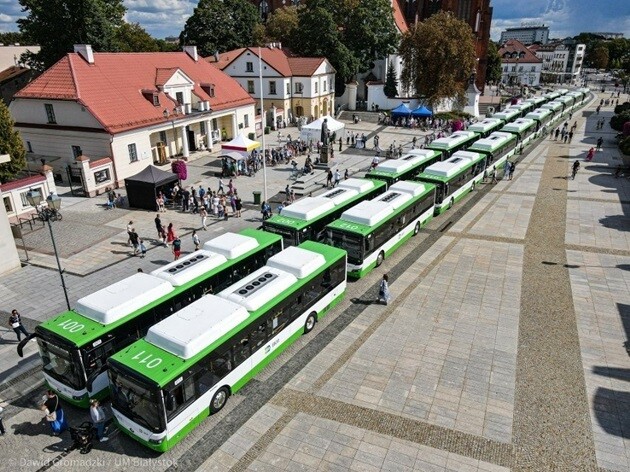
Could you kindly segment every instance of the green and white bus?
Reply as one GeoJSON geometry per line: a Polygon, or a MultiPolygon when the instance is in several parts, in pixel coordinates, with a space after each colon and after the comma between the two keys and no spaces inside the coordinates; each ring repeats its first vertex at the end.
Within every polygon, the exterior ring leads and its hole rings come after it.
{"type": "Polygon", "coordinates": [[[520,102],[522,103],[510,106],[510,109],[517,111],[519,113],[518,117],[523,117],[532,110],[534,109],[534,105],[531,103],[520,102]]]}
{"type": "Polygon", "coordinates": [[[318,320],[344,297],[346,286],[346,251],[319,243],[308,241],[297,247],[290,247],[269,259],[267,265],[215,295],[206,296],[150,328],[146,336],[108,359],[110,388],[112,392],[112,411],[120,429],[147,447],[159,451],[166,451],[180,441],[209,415],[222,409],[230,396],[234,394],[300,336],[312,330],[318,320]]]}
{"type": "Polygon", "coordinates": [[[469,126],[467,130],[476,133],[483,138],[489,136],[493,131],[497,131],[503,126],[504,122],[502,119],[494,118],[486,118],[480,121],[469,126]]]}
{"type": "Polygon", "coordinates": [[[245,229],[238,233],[226,233],[205,243],[203,250],[196,251],[149,274],[137,273],[77,301],[76,308],[65,312],[39,325],[31,336],[37,338],[46,383],[62,398],[79,407],[88,407],[91,398],[101,398],[109,395],[106,370],[107,358],[146,334],[151,326],[208,293],[216,293],[264,265],[270,257],[282,251],[282,237],[252,229],[245,229]]]}
{"type": "Polygon", "coordinates": [[[525,117],[525,119],[529,119],[533,120],[536,124],[535,130],[538,132],[551,121],[554,115],[551,110],[546,109],[542,108],[538,108],[528,113],[525,117]]]}
{"type": "Polygon", "coordinates": [[[571,112],[575,102],[575,98],[571,96],[565,95],[562,96],[555,100],[564,104],[564,111],[567,113],[571,112]]]}
{"type": "Polygon", "coordinates": [[[557,92],[553,91],[552,91],[544,94],[543,97],[547,98],[548,102],[552,101],[561,96],[561,94],[557,92]]]}
{"type": "Polygon", "coordinates": [[[573,97],[575,101],[575,105],[577,105],[581,104],[584,100],[586,96],[582,91],[578,90],[574,91],[572,91],[567,94],[567,96],[569,96],[573,97]]]}
{"type": "Polygon", "coordinates": [[[569,91],[568,89],[562,88],[560,89],[556,89],[556,92],[562,96],[568,93],[569,91]]]}
{"type": "Polygon", "coordinates": [[[506,124],[513,121],[520,117],[520,111],[513,109],[509,108],[503,111],[495,113],[491,116],[491,118],[503,120],[506,124]]]}
{"type": "Polygon", "coordinates": [[[474,190],[476,185],[483,179],[485,167],[486,156],[476,152],[458,151],[450,158],[445,161],[439,162],[429,167],[414,180],[422,182],[430,183],[436,186],[435,215],[437,216],[453,206],[453,204],[461,199],[470,191],[474,190]]]}
{"type": "Polygon", "coordinates": [[[388,187],[399,181],[410,179],[421,172],[428,166],[441,160],[442,156],[442,152],[429,149],[415,149],[409,151],[399,159],[389,159],[379,164],[365,175],[365,178],[378,180],[386,182],[388,187]]]}
{"type": "Polygon", "coordinates": [[[557,119],[561,117],[563,113],[564,108],[564,104],[561,102],[555,101],[551,101],[541,106],[541,109],[546,109],[550,110],[553,114],[554,115],[554,119],[557,119]]]}
{"type": "Polygon", "coordinates": [[[315,197],[305,197],[283,208],[279,215],[275,215],[263,222],[263,230],[282,236],[285,248],[291,246],[298,245],[305,241],[322,241],[325,236],[325,226],[335,220],[347,209],[359,202],[366,199],[370,199],[386,191],[386,183],[380,180],[351,178],[343,181],[335,188],[315,197]]]}
{"type": "Polygon", "coordinates": [[[474,142],[478,139],[478,135],[476,133],[469,131],[456,131],[449,136],[437,139],[432,142],[428,145],[428,149],[430,149],[442,152],[442,160],[445,160],[449,158],[456,152],[461,150],[465,150],[474,142]]]}
{"type": "Polygon", "coordinates": [[[534,120],[523,118],[519,118],[512,122],[505,125],[501,130],[501,132],[506,132],[511,133],[516,135],[519,143],[526,144],[535,137],[536,125],[534,120]]]}
{"type": "Polygon", "coordinates": [[[537,108],[548,101],[544,96],[536,96],[538,97],[534,97],[526,99],[525,102],[533,104],[534,108],[537,108]]]}
{"type": "Polygon", "coordinates": [[[468,150],[472,152],[476,152],[486,156],[486,161],[485,165],[486,169],[494,166],[497,171],[502,169],[504,170],[507,159],[515,153],[517,142],[517,137],[513,134],[505,132],[494,132],[489,136],[474,143],[468,150]]]}
{"type": "Polygon", "coordinates": [[[409,238],[416,235],[422,226],[426,225],[433,217],[435,194],[435,185],[427,183],[400,181],[391,186],[387,192],[369,201],[364,201],[344,212],[339,219],[328,225],[326,243],[345,250],[348,254],[348,277],[361,278],[379,265],[409,238]]]}

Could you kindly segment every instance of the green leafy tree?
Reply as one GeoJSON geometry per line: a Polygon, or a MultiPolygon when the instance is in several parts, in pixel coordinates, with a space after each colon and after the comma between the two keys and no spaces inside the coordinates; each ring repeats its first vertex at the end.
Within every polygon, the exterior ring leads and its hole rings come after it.
{"type": "Polygon", "coordinates": [[[116,51],[123,52],[156,52],[160,50],[156,40],[150,35],[137,23],[127,23],[125,22],[115,30],[114,46],[116,51]]]}
{"type": "Polygon", "coordinates": [[[179,44],[175,44],[168,42],[163,39],[156,39],[156,44],[160,52],[170,52],[179,51],[181,50],[179,44]]]}
{"type": "Polygon", "coordinates": [[[0,154],[9,154],[11,158],[9,162],[0,165],[0,182],[5,182],[13,178],[21,171],[25,169],[26,165],[26,152],[18,132],[14,130],[14,122],[6,105],[0,100],[0,154]]]}
{"type": "Polygon", "coordinates": [[[386,81],[384,87],[384,94],[389,98],[393,98],[398,96],[398,92],[397,87],[398,83],[395,70],[392,61],[389,61],[386,78],[386,81]]]}
{"type": "Polygon", "coordinates": [[[454,97],[463,103],[468,81],[476,65],[475,43],[473,34],[469,25],[446,12],[441,11],[433,15],[427,20],[416,25],[403,35],[400,47],[399,53],[403,59],[403,69],[401,79],[403,87],[408,89],[413,88],[417,94],[425,98],[431,108],[442,99],[454,97]]]}
{"type": "Polygon", "coordinates": [[[335,69],[337,78],[336,93],[340,93],[338,85],[353,77],[359,68],[358,60],[346,46],[343,42],[338,28],[335,23],[331,12],[326,9],[318,7],[313,9],[309,7],[299,12],[298,33],[293,40],[295,52],[305,57],[326,57],[335,69]]]}
{"type": "Polygon", "coordinates": [[[590,58],[592,66],[598,69],[604,69],[608,66],[609,56],[608,48],[604,45],[600,45],[595,48],[591,53],[590,58]]]}
{"type": "Polygon", "coordinates": [[[23,33],[19,32],[5,32],[0,34],[0,43],[5,44],[5,45],[18,43],[22,45],[27,45],[28,41],[27,37],[23,33]]]}
{"type": "Polygon", "coordinates": [[[91,44],[95,51],[115,51],[115,33],[117,28],[123,24],[123,19],[126,9],[122,0],[19,0],[22,10],[26,14],[26,18],[22,18],[17,21],[20,31],[26,35],[32,42],[41,46],[41,50],[37,53],[28,55],[27,60],[34,67],[41,70],[50,67],[67,53],[72,52],[74,44],[91,44]]]}
{"type": "Polygon", "coordinates": [[[298,11],[298,7],[294,6],[290,6],[277,9],[270,15],[265,25],[265,39],[269,42],[281,42],[283,46],[293,48],[292,40],[299,34],[298,24],[299,26],[298,11]]]}
{"type": "Polygon", "coordinates": [[[486,80],[489,82],[497,83],[501,80],[502,76],[502,67],[501,58],[498,52],[499,49],[496,43],[489,40],[487,57],[486,76],[486,80]]]}
{"type": "Polygon", "coordinates": [[[257,8],[246,0],[200,0],[192,15],[187,20],[184,29],[180,35],[180,43],[187,45],[197,45],[199,52],[202,56],[210,56],[217,51],[221,53],[234,49],[253,45],[255,28],[259,21],[257,8]]]}
{"type": "MultiPolygon", "coordinates": [[[[395,52],[399,37],[396,29],[390,0],[308,0],[305,10],[300,10],[299,16],[309,10],[323,8],[331,14],[333,23],[336,27],[342,42],[355,59],[357,69],[351,76],[341,76],[346,80],[352,79],[356,73],[366,72],[374,67],[374,61],[395,52]]],[[[322,27],[324,23],[316,23],[315,27],[322,27]]],[[[317,34],[311,38],[318,38],[317,34]]]]}
{"type": "Polygon", "coordinates": [[[615,38],[605,43],[609,53],[609,63],[613,68],[617,68],[621,67],[623,59],[630,56],[630,39],[624,38],[615,38]]]}

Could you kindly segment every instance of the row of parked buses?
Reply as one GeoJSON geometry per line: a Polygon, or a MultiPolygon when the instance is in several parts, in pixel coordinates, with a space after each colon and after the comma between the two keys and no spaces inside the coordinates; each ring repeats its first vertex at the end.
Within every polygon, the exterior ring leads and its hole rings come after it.
{"type": "Polygon", "coordinates": [[[92,398],[112,397],[112,411],[121,430],[156,451],[168,451],[209,414],[220,410],[235,392],[298,337],[312,330],[316,322],[341,300],[345,292],[347,276],[362,278],[432,219],[449,208],[476,187],[490,167],[500,171],[514,151],[583,103],[588,95],[588,88],[572,92],[562,90],[529,100],[433,143],[426,149],[411,150],[399,159],[385,161],[361,178],[348,179],[320,196],[303,198],[264,222],[262,230],[247,229],[237,233],[227,233],[207,242],[203,248],[148,274],[137,273],[79,300],[73,310],[64,312],[38,326],[33,334],[17,346],[20,356],[28,339],[37,338],[46,382],[67,402],[86,408],[92,398]]]}

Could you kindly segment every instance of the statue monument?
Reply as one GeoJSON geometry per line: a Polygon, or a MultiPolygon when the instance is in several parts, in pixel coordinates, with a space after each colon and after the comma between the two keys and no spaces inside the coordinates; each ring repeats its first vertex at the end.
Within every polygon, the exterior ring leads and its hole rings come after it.
{"type": "Polygon", "coordinates": [[[329,139],[328,134],[327,117],[323,121],[321,129],[321,135],[320,140],[322,144],[320,151],[320,163],[328,165],[329,148],[328,143],[329,139]]]}

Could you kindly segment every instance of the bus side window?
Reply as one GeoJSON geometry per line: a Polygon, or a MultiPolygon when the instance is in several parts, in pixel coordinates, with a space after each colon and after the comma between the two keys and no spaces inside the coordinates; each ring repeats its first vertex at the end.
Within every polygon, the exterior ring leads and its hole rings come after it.
{"type": "Polygon", "coordinates": [[[169,418],[172,418],[188,404],[192,403],[196,397],[195,392],[195,380],[193,376],[189,376],[184,382],[173,389],[166,394],[167,400],[166,402],[167,408],[173,414],[169,414],[169,418]]]}
{"type": "Polygon", "coordinates": [[[288,316],[282,308],[270,319],[270,325],[272,333],[272,336],[274,336],[283,330],[288,320],[288,316]]]}
{"type": "Polygon", "coordinates": [[[220,379],[227,375],[232,369],[229,351],[222,353],[217,353],[213,354],[211,361],[210,366],[211,371],[220,379]]]}
{"type": "Polygon", "coordinates": [[[234,361],[236,367],[249,358],[250,354],[249,339],[247,335],[239,339],[234,346],[234,361]]]}
{"type": "Polygon", "coordinates": [[[267,338],[267,322],[263,322],[250,334],[251,348],[252,354],[256,351],[266,342],[267,338]]]}
{"type": "Polygon", "coordinates": [[[208,369],[204,368],[204,369],[200,371],[195,374],[195,379],[198,390],[198,395],[202,395],[212,388],[217,382],[218,378],[208,369]]]}

